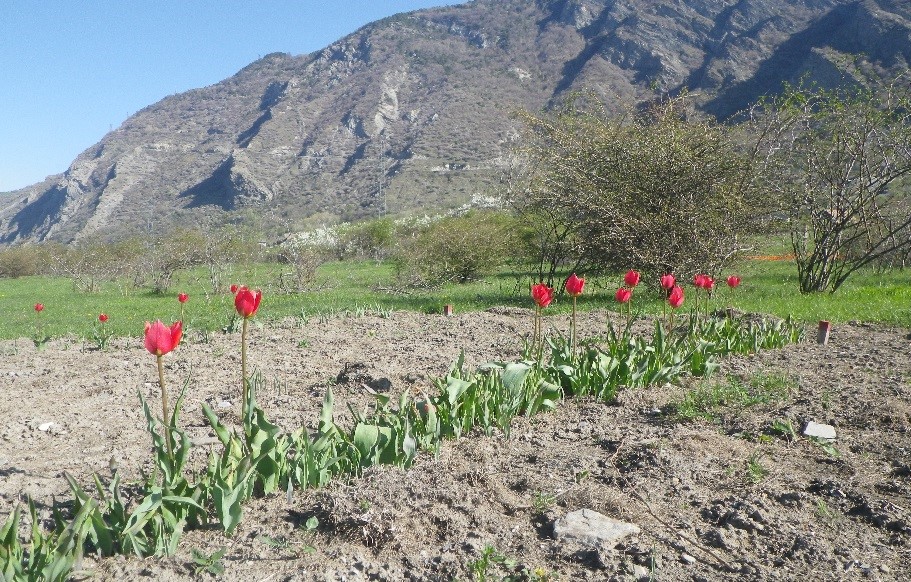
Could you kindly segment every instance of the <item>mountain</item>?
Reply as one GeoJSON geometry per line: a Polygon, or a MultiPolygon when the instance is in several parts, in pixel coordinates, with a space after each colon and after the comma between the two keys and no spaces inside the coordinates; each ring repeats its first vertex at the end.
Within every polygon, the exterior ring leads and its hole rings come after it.
{"type": "Polygon", "coordinates": [[[253,219],[268,229],[288,230],[318,223],[454,207],[494,189],[508,149],[521,126],[510,114],[518,108],[537,110],[559,102],[568,90],[592,89],[610,103],[650,98],[656,89],[673,93],[687,88],[706,112],[725,118],[767,92],[806,76],[827,86],[844,81],[841,63],[851,55],[864,54],[866,70],[886,74],[907,69],[911,58],[911,7],[907,1],[891,0],[537,0],[477,0],[461,5],[402,14],[374,22],[318,52],[306,55],[269,54],[220,83],[168,97],[138,112],[80,155],[64,173],[0,198],[0,243],[52,239],[68,241],[95,236],[106,238],[182,225],[212,225],[253,219]]]}

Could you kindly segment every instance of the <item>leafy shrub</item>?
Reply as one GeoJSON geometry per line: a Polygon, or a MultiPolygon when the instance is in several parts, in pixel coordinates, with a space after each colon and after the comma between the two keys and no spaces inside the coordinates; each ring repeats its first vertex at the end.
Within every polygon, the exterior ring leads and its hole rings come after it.
{"type": "Polygon", "coordinates": [[[396,236],[396,225],[390,218],[381,218],[361,222],[349,225],[340,231],[337,250],[339,259],[348,258],[382,260],[388,257],[393,250],[396,236]]]}
{"type": "Polygon", "coordinates": [[[468,282],[507,262],[515,242],[515,219],[503,212],[478,211],[455,217],[448,217],[432,223],[411,237],[400,240],[395,259],[399,278],[413,285],[433,287],[449,282],[468,282]]]}
{"type": "Polygon", "coordinates": [[[554,115],[521,114],[529,129],[518,156],[511,194],[516,206],[533,218],[537,231],[542,277],[550,279],[563,264],[577,271],[586,266],[620,271],[632,267],[654,279],[662,273],[718,272],[732,256],[744,249],[741,237],[757,229],[756,215],[765,211],[750,157],[741,150],[729,128],[693,116],[684,98],[667,100],[640,111],[631,109],[622,115],[607,114],[604,105],[577,97],[554,115]]]}
{"type": "Polygon", "coordinates": [[[56,247],[51,254],[52,273],[70,278],[75,290],[86,292],[97,292],[101,283],[115,280],[120,277],[134,275],[138,266],[145,264],[141,259],[146,250],[146,242],[136,238],[111,243],[96,240],[87,240],[64,247],[56,247]]]}
{"type": "Polygon", "coordinates": [[[46,245],[22,245],[7,248],[0,251],[0,277],[13,278],[42,274],[50,272],[50,260],[52,249],[46,245]]]}

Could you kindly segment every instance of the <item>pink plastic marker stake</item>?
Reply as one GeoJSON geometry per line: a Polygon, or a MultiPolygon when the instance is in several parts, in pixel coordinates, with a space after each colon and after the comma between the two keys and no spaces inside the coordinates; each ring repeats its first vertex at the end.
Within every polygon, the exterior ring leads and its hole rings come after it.
{"type": "Polygon", "coordinates": [[[818,328],[817,343],[825,346],[828,342],[831,328],[831,324],[829,321],[821,320],[820,319],[818,328]]]}

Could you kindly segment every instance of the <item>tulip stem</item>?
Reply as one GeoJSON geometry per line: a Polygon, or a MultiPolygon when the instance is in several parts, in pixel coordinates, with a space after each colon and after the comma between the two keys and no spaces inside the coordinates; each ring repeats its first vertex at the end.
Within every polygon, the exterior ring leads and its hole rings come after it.
{"type": "Polygon", "coordinates": [[[171,440],[170,429],[168,417],[168,403],[165,383],[164,378],[163,360],[161,355],[156,355],[159,379],[162,397],[162,417],[164,429],[164,436],[169,456],[172,460],[174,458],[171,440]]]}
{"type": "Polygon", "coordinates": [[[571,330],[572,346],[572,350],[573,358],[575,358],[577,349],[576,320],[576,304],[577,298],[574,294],[573,298],[572,311],[571,330]]]}
{"type": "Polygon", "coordinates": [[[242,393],[241,416],[242,421],[244,421],[246,417],[245,415],[247,407],[248,392],[247,371],[247,360],[246,339],[247,335],[248,319],[244,316],[242,326],[242,344],[241,348],[242,370],[242,393]]]}

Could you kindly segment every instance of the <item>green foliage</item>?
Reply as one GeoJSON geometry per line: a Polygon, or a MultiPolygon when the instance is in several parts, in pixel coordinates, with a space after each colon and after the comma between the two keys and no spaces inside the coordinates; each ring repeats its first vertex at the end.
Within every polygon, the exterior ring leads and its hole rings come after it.
{"type": "MultiPolygon", "coordinates": [[[[400,310],[439,314],[444,304],[452,304],[457,314],[486,309],[494,305],[530,307],[528,291],[531,278],[508,267],[482,280],[465,284],[451,283],[432,290],[416,289],[401,290],[392,263],[349,262],[327,262],[319,267],[316,280],[306,295],[279,293],[271,282],[277,281],[284,266],[273,263],[234,264],[232,281],[263,289],[269,311],[258,320],[298,318],[303,310],[317,322],[334,315],[363,313],[381,316],[400,310]]],[[[0,339],[30,338],[35,330],[34,305],[37,300],[45,304],[42,321],[46,335],[90,337],[99,311],[111,316],[106,326],[118,337],[134,337],[142,331],[145,320],[159,318],[172,322],[180,317],[180,307],[174,295],[135,291],[125,279],[100,284],[96,293],[73,292],[71,282],[64,277],[40,276],[0,280],[0,296],[3,300],[6,317],[0,320],[0,339]]],[[[792,313],[797,321],[829,320],[835,324],[855,320],[887,323],[896,326],[911,326],[911,288],[907,284],[907,274],[897,270],[875,273],[871,269],[851,278],[834,294],[803,295],[793,292],[798,280],[792,262],[751,260],[736,265],[745,282],[733,293],[718,289],[712,301],[718,306],[733,303],[739,310],[785,316],[792,313]]],[[[199,267],[177,273],[172,286],[191,295],[185,313],[185,328],[190,330],[188,340],[226,328],[228,312],[233,312],[233,298],[224,286],[217,294],[210,293],[206,268],[199,267]]],[[[578,301],[581,312],[599,308],[615,309],[616,273],[602,276],[589,275],[585,295],[578,301]]],[[[660,314],[665,303],[659,294],[646,291],[636,295],[636,306],[645,314],[660,314]]],[[[558,297],[547,310],[551,314],[568,313],[571,303],[558,297]]],[[[771,251],[782,252],[779,240],[771,251]]]]}
{"type": "Polygon", "coordinates": [[[549,509],[556,503],[557,499],[555,495],[542,491],[536,491],[532,500],[532,508],[534,513],[538,515],[545,513],[549,509]]]}
{"type": "Polygon", "coordinates": [[[840,451],[829,440],[816,437],[810,437],[810,441],[814,443],[817,446],[824,452],[831,457],[836,458],[840,457],[841,455],[840,451]]]}
{"type": "Polygon", "coordinates": [[[555,579],[551,574],[541,568],[531,569],[521,565],[514,559],[503,554],[492,546],[486,546],[479,557],[468,565],[474,582],[486,582],[490,580],[496,580],[500,582],[545,582],[555,579]]]}
{"type": "Polygon", "coordinates": [[[499,552],[492,546],[486,546],[483,550],[481,556],[471,564],[471,569],[475,582],[486,582],[490,574],[489,571],[491,567],[498,566],[508,571],[514,569],[517,565],[515,560],[507,557],[499,552]]]}
{"type": "Polygon", "coordinates": [[[14,581],[56,582],[68,579],[75,564],[79,562],[83,554],[83,544],[88,534],[92,505],[88,504],[77,511],[70,522],[65,523],[57,516],[57,529],[47,534],[41,530],[37,513],[33,501],[29,500],[28,505],[31,524],[30,533],[30,542],[27,547],[23,546],[18,537],[18,530],[22,514],[18,505],[0,528],[0,572],[5,580],[14,581]]]}
{"type": "Polygon", "coordinates": [[[214,576],[218,576],[224,573],[225,569],[223,561],[223,558],[227,551],[227,547],[217,550],[211,554],[207,555],[194,548],[191,553],[194,573],[198,576],[205,572],[214,576]]]}
{"type": "Polygon", "coordinates": [[[770,428],[771,431],[784,437],[790,442],[797,441],[797,433],[791,420],[787,418],[782,419],[777,419],[771,423],[770,428]]]}
{"type": "Polygon", "coordinates": [[[740,408],[780,401],[787,397],[793,387],[793,380],[780,376],[756,375],[749,379],[748,385],[736,377],[728,377],[725,382],[711,383],[703,383],[685,394],[682,400],[674,405],[675,413],[679,418],[687,420],[701,419],[716,420],[719,408],[740,408]]]}
{"type": "Polygon", "coordinates": [[[757,450],[747,459],[746,464],[747,478],[753,483],[759,483],[768,475],[769,471],[761,462],[761,453],[757,450]]]}
{"type": "Polygon", "coordinates": [[[98,350],[104,350],[114,334],[113,330],[108,327],[105,323],[98,321],[92,326],[91,337],[92,342],[98,350]]]}

